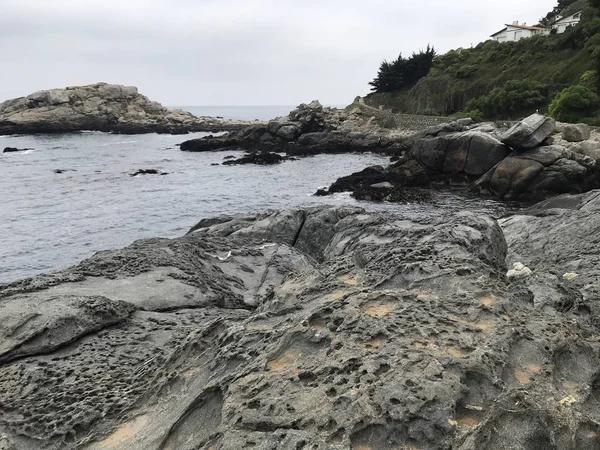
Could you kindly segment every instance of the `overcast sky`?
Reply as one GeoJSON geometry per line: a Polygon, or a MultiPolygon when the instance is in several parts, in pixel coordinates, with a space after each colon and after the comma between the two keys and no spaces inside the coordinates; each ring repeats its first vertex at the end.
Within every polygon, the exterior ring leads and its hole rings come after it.
{"type": "Polygon", "coordinates": [[[401,52],[406,55],[431,43],[439,52],[475,45],[514,20],[534,24],[556,4],[556,0],[368,0],[0,0],[0,80],[0,100],[26,95],[37,90],[103,81],[138,86],[141,93],[166,105],[292,105],[317,99],[327,104],[349,104],[355,96],[369,93],[368,83],[375,75],[382,59],[393,59],[401,52]]]}

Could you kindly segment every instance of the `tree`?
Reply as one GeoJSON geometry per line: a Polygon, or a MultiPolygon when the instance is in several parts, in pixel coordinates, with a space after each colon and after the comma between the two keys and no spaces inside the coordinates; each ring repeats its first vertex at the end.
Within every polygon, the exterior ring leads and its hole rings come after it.
{"type": "Polygon", "coordinates": [[[578,122],[583,118],[591,115],[600,107],[598,95],[591,89],[581,84],[576,84],[565,89],[554,98],[549,107],[550,116],[558,120],[568,122],[578,122]]]}
{"type": "Polygon", "coordinates": [[[426,49],[413,54],[410,58],[406,59],[400,54],[398,58],[390,63],[384,60],[380,66],[378,74],[373,81],[369,83],[372,87],[371,90],[379,93],[384,92],[389,92],[412,86],[429,73],[436,55],[435,49],[429,45],[426,49]]]}
{"type": "MultiPolygon", "coordinates": [[[[572,4],[578,0],[559,0],[557,6],[554,7],[553,10],[540,20],[540,24],[546,27],[552,23],[561,12],[572,4]]],[[[595,0],[599,2],[600,0],[595,0]]]]}

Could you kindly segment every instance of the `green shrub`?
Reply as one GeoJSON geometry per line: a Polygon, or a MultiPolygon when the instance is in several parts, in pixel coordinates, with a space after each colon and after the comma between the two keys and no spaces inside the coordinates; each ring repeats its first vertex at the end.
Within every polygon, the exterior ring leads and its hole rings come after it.
{"type": "Polygon", "coordinates": [[[597,92],[599,81],[598,72],[595,70],[589,70],[582,75],[580,80],[580,84],[593,91],[597,92]]]}
{"type": "Polygon", "coordinates": [[[486,95],[470,101],[467,103],[466,110],[479,110],[487,118],[509,118],[522,112],[541,106],[545,103],[547,87],[540,83],[528,79],[524,80],[513,80],[506,82],[504,86],[495,88],[490,93],[486,95]]]}
{"type": "Polygon", "coordinates": [[[555,97],[550,104],[549,109],[550,115],[557,120],[567,122],[577,122],[584,118],[592,115],[600,106],[598,95],[591,89],[581,84],[577,84],[566,88],[555,97]]]}
{"type": "Polygon", "coordinates": [[[473,65],[466,65],[458,68],[455,73],[456,77],[460,79],[464,79],[472,77],[477,71],[478,70],[477,66],[473,65]]]}

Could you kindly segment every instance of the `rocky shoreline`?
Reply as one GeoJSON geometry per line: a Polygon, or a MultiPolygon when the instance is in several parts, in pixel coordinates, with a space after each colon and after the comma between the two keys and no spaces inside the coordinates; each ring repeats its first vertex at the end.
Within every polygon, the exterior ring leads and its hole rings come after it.
{"type": "MultiPolygon", "coordinates": [[[[265,124],[260,124],[218,137],[209,137],[185,141],[180,145],[181,151],[197,152],[240,149],[255,151],[270,151],[285,152],[291,156],[305,156],[324,153],[333,154],[356,152],[368,152],[397,155],[406,150],[413,144],[415,130],[401,130],[382,127],[372,112],[359,103],[351,105],[345,109],[323,107],[317,100],[307,104],[301,104],[287,116],[276,118],[265,124]]],[[[388,113],[385,117],[392,118],[388,113]]]]}
{"type": "Polygon", "coordinates": [[[500,221],[470,212],[411,220],[391,213],[368,213],[361,209],[323,207],[203,220],[181,239],[143,239],[124,249],[101,252],[66,271],[0,286],[0,449],[267,449],[412,448],[476,450],[511,448],[571,450],[599,447],[600,345],[597,337],[599,252],[589,238],[597,233],[600,190],[583,195],[558,197],[500,221]]]}
{"type": "Polygon", "coordinates": [[[51,133],[65,133],[81,131],[95,131],[128,134],[160,133],[167,134],[186,134],[192,132],[217,132],[237,130],[262,122],[256,121],[232,120],[205,117],[199,118],[184,110],[170,110],[140,94],[136,87],[99,83],[91,85],[39,91],[28,96],[0,102],[0,135],[51,133]]]}
{"type": "Polygon", "coordinates": [[[250,153],[248,160],[258,159],[267,152],[284,152],[289,156],[301,156],[358,152],[380,153],[392,156],[394,162],[387,167],[371,167],[338,180],[327,190],[319,190],[318,195],[349,191],[359,198],[373,198],[389,200],[406,198],[403,189],[415,187],[434,187],[441,184],[471,185],[474,191],[499,198],[535,201],[563,193],[582,193],[600,187],[600,135],[585,125],[558,124],[550,118],[535,114],[510,127],[502,123],[475,123],[470,119],[462,119],[433,126],[421,131],[400,130],[381,125],[393,118],[393,114],[379,111],[379,116],[357,101],[344,110],[325,108],[317,101],[301,105],[287,116],[271,120],[268,124],[253,126],[217,137],[210,136],[183,142],[180,146],[182,151],[196,152],[243,149],[250,153]]]}

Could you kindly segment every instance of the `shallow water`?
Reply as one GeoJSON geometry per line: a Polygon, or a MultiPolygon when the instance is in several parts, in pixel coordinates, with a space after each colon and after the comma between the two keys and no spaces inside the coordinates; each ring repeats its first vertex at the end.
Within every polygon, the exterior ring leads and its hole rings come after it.
{"type": "Polygon", "coordinates": [[[407,215],[428,215],[446,211],[471,209],[499,215],[507,208],[503,204],[448,192],[436,193],[433,205],[395,205],[358,202],[345,193],[330,197],[312,197],[317,188],[329,185],[338,178],[373,164],[387,164],[388,158],[371,154],[319,155],[272,166],[211,166],[222,162],[225,155],[240,156],[241,152],[186,153],[174,146],[186,139],[205,135],[201,133],[185,136],[155,135],[118,135],[90,132],[65,135],[49,135],[0,137],[0,150],[7,146],[34,149],[26,152],[0,154],[0,269],[0,282],[59,270],[74,264],[100,250],[125,246],[137,239],[148,237],[179,237],[201,219],[218,215],[267,210],[302,205],[331,204],[352,204],[374,209],[388,209],[407,215]],[[129,176],[138,169],[156,169],[169,173],[165,175],[129,176]],[[55,173],[58,168],[66,172],[55,173]]]}

